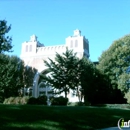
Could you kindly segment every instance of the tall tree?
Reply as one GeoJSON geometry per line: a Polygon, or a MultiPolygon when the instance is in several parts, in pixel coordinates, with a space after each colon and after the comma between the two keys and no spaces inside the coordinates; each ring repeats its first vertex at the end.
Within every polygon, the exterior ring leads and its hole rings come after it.
{"type": "Polygon", "coordinates": [[[23,72],[24,64],[22,60],[15,56],[9,56],[4,54],[0,54],[0,62],[1,60],[0,69],[0,93],[4,95],[2,96],[6,98],[12,96],[17,96],[18,94],[18,89],[20,89],[23,85],[23,72]]]}
{"type": "Polygon", "coordinates": [[[130,35],[126,35],[118,40],[114,41],[112,45],[110,46],[108,50],[104,51],[99,59],[99,63],[98,68],[99,69],[105,74],[108,76],[111,81],[111,84],[114,89],[119,89],[123,92],[121,93],[126,93],[129,89],[128,85],[129,83],[129,77],[130,77],[127,71],[130,65],[130,35]]]}
{"type": "Polygon", "coordinates": [[[66,52],[61,55],[57,53],[56,54],[55,60],[53,62],[53,60],[49,58],[49,63],[48,61],[44,61],[45,64],[48,68],[50,73],[51,74],[46,77],[42,75],[41,76],[44,80],[48,82],[48,84],[52,86],[55,92],[59,94],[63,92],[65,93],[65,97],[67,97],[67,93],[68,93],[70,89],[74,90],[76,85],[76,88],[79,84],[78,75],[77,69],[79,68],[79,65],[81,61],[76,57],[76,53],[72,53],[74,52],[71,50],[66,49],[66,52]]]}
{"type": "Polygon", "coordinates": [[[24,86],[29,87],[33,86],[33,80],[35,75],[37,71],[38,70],[29,66],[25,66],[24,68],[23,77],[24,86]]]}
{"type": "Polygon", "coordinates": [[[107,101],[109,89],[109,82],[106,77],[106,76],[103,75],[90,60],[86,59],[82,59],[82,62],[81,69],[83,69],[83,71],[81,71],[80,80],[84,96],[84,99],[85,103],[88,102],[92,104],[99,103],[106,103],[108,100],[107,101]]]}
{"type": "Polygon", "coordinates": [[[13,46],[11,44],[12,42],[12,38],[8,36],[5,35],[10,31],[11,27],[11,25],[7,26],[7,21],[3,20],[0,20],[0,53],[8,52],[12,52],[12,50],[11,50],[13,46]]]}

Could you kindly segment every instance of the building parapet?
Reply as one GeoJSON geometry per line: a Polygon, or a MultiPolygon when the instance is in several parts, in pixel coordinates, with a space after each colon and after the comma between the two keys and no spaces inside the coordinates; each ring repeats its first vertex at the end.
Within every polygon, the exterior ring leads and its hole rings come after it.
{"type": "Polygon", "coordinates": [[[54,46],[50,46],[42,47],[37,47],[37,51],[35,52],[40,53],[44,52],[45,54],[45,52],[49,53],[50,51],[50,53],[62,51],[66,49],[66,46],[64,45],[58,45],[54,46]]]}

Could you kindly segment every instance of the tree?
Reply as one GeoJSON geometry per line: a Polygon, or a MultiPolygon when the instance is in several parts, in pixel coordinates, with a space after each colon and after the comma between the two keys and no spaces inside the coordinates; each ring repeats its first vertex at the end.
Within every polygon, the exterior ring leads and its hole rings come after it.
{"type": "Polygon", "coordinates": [[[6,36],[6,32],[7,34],[10,30],[11,29],[11,25],[9,26],[7,26],[7,21],[3,20],[0,20],[0,53],[8,52],[12,52],[12,50],[11,50],[13,46],[11,45],[12,41],[12,38],[8,36],[6,36]]]}
{"type": "Polygon", "coordinates": [[[59,94],[63,92],[65,93],[65,97],[67,97],[67,93],[68,93],[70,89],[75,91],[79,99],[79,101],[82,101],[82,98],[84,98],[85,102],[90,102],[91,104],[100,103],[104,103],[108,102],[108,93],[110,92],[109,85],[109,81],[107,77],[102,74],[90,60],[83,57],[82,59],[78,59],[76,56],[76,53],[73,53],[73,51],[67,49],[66,52],[61,55],[57,53],[56,54],[55,60],[49,59],[49,61],[44,61],[45,65],[49,68],[44,72],[45,73],[40,75],[43,80],[44,81],[48,83],[48,85],[52,86],[55,92],[59,94]],[[46,75],[47,73],[47,77],[46,75]]]}
{"type": "Polygon", "coordinates": [[[4,54],[0,54],[0,64],[1,62],[0,67],[0,92],[1,96],[3,96],[5,98],[12,96],[17,96],[18,94],[18,89],[22,87],[20,86],[23,86],[23,72],[24,64],[22,60],[15,56],[9,56],[4,54]]]}
{"type": "Polygon", "coordinates": [[[24,86],[29,87],[33,85],[33,80],[35,75],[37,71],[38,70],[29,66],[24,66],[23,78],[24,86]]]}
{"type": "Polygon", "coordinates": [[[67,93],[68,93],[70,89],[75,90],[76,86],[78,89],[79,83],[79,78],[78,80],[79,72],[80,71],[77,71],[80,65],[81,60],[76,57],[76,53],[72,53],[74,52],[71,50],[66,49],[66,52],[61,55],[57,53],[56,54],[55,61],[53,61],[53,60],[49,58],[49,63],[48,61],[44,61],[45,65],[47,66],[50,73],[51,74],[47,76],[41,75],[41,76],[44,80],[48,82],[48,84],[52,86],[55,92],[55,93],[59,94],[63,92],[65,93],[65,97],[67,98],[67,93]]]}
{"type": "Polygon", "coordinates": [[[129,90],[128,85],[129,78],[129,74],[127,74],[127,71],[130,65],[130,35],[126,35],[118,40],[114,41],[112,45],[110,46],[108,50],[104,51],[99,59],[99,63],[98,68],[100,70],[106,75],[108,76],[111,82],[111,84],[112,88],[116,89],[120,89],[121,90],[123,94],[127,92],[129,90]]]}
{"type": "Polygon", "coordinates": [[[19,95],[21,96],[28,95],[32,95],[32,90],[33,82],[35,75],[37,71],[37,69],[33,68],[30,66],[24,66],[23,73],[23,84],[24,84],[21,88],[20,90],[19,88],[19,95]]]}
{"type": "Polygon", "coordinates": [[[97,104],[108,103],[108,95],[110,91],[109,82],[108,78],[99,71],[96,67],[91,61],[87,59],[83,59],[82,65],[81,68],[84,68],[81,74],[80,78],[81,84],[83,91],[85,103],[89,102],[89,103],[93,104],[97,104]]]}

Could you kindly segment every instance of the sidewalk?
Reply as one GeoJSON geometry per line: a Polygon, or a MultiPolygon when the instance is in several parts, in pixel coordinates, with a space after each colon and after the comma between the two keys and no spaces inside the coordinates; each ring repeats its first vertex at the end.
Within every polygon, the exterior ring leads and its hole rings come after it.
{"type": "Polygon", "coordinates": [[[102,129],[100,130],[119,130],[119,128],[117,127],[111,127],[102,129]]]}
{"type": "MultiPolygon", "coordinates": [[[[120,130],[118,127],[111,127],[102,129],[100,130],[120,130]]],[[[121,128],[121,130],[129,130],[130,130],[130,126],[129,128],[123,128],[125,129],[121,128]]]]}

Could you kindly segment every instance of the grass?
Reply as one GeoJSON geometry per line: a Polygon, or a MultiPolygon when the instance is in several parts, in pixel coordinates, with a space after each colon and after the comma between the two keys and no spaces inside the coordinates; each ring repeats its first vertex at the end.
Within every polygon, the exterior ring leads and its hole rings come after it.
{"type": "Polygon", "coordinates": [[[66,107],[66,106],[61,107],[57,106],[49,106],[51,107],[46,106],[26,105],[5,105],[1,104],[0,107],[0,130],[19,130],[17,129],[24,130],[74,130],[92,130],[99,129],[107,127],[112,127],[117,126],[117,123],[120,118],[123,118],[128,121],[130,118],[130,109],[121,109],[117,107],[116,108],[108,107],[93,107],[79,106],[81,107],[75,106],[77,107],[70,106],[66,107]]]}

